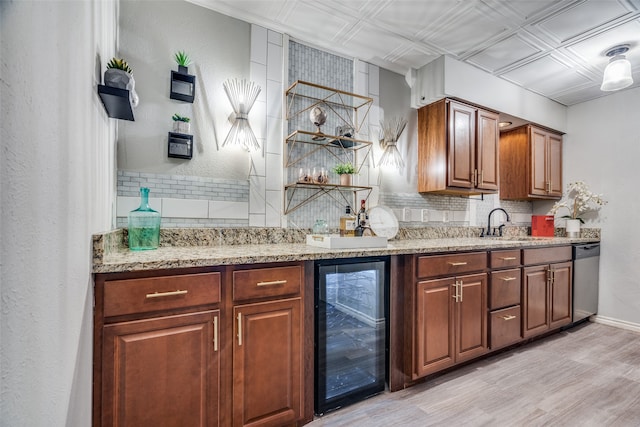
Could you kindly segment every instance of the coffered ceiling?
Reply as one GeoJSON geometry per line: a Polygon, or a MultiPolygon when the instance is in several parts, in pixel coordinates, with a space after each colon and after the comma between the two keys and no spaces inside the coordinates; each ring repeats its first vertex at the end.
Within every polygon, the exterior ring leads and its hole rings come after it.
{"type": "Polygon", "coordinates": [[[232,17],[290,35],[294,39],[339,54],[360,59],[402,74],[413,68],[417,69],[444,54],[477,67],[487,72],[566,105],[572,105],[609,94],[600,90],[602,74],[608,62],[605,52],[615,45],[628,43],[631,47],[627,55],[632,65],[634,86],[640,86],[640,0],[194,0],[193,2],[232,17]]]}

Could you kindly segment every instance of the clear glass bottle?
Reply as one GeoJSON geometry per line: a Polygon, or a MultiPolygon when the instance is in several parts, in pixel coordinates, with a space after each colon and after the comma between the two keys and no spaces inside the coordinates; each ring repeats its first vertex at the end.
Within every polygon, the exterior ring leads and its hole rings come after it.
{"type": "Polygon", "coordinates": [[[345,215],[340,217],[340,236],[345,237],[355,237],[356,218],[351,212],[351,207],[347,204],[345,211],[345,215]]]}
{"type": "Polygon", "coordinates": [[[160,213],[152,209],[149,205],[149,188],[141,187],[140,190],[141,200],[140,207],[130,212],[128,218],[128,236],[129,248],[134,251],[143,250],[157,249],[159,245],[159,240],[161,216],[160,213]]]}

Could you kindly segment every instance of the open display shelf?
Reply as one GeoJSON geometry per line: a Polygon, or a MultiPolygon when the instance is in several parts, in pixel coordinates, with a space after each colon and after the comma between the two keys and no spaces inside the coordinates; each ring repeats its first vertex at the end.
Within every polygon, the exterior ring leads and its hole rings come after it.
{"type": "MultiPolygon", "coordinates": [[[[358,133],[365,123],[373,102],[373,98],[363,96],[304,81],[296,81],[286,91],[287,120],[296,123],[308,123],[305,116],[316,107],[321,107],[335,124],[352,128],[354,133],[358,133]]],[[[325,133],[319,129],[315,132],[301,129],[296,129],[285,138],[286,157],[285,166],[289,168],[296,166],[304,166],[304,160],[317,156],[324,156],[328,163],[352,163],[358,174],[371,153],[372,143],[358,138],[354,135],[346,136],[325,133]]],[[[373,187],[365,186],[348,186],[326,183],[321,184],[296,182],[285,186],[285,202],[284,213],[288,214],[316,199],[326,195],[332,198],[341,206],[349,205],[354,206],[355,200],[359,198],[368,199],[373,187]],[[302,199],[293,197],[301,192],[305,195],[302,199]],[[367,193],[364,197],[360,193],[367,193]]],[[[329,170],[333,165],[327,164],[329,170]]]]}
{"type": "Polygon", "coordinates": [[[334,184],[293,183],[285,186],[285,191],[287,196],[285,202],[285,214],[288,214],[322,196],[327,195],[337,202],[340,206],[349,205],[353,205],[353,201],[345,195],[353,196],[361,192],[367,193],[362,199],[368,199],[373,187],[363,186],[346,186],[334,184]],[[305,198],[299,202],[294,201],[294,196],[298,190],[304,190],[307,194],[305,198]]]}

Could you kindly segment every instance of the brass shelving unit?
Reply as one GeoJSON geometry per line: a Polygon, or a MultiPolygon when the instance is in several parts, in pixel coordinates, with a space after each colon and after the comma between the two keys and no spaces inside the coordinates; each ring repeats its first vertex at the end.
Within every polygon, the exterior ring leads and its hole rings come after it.
{"type": "MultiPolygon", "coordinates": [[[[304,81],[296,81],[286,90],[287,120],[293,119],[319,106],[336,116],[341,123],[350,127],[357,133],[364,124],[373,103],[373,98],[363,96],[304,81]]],[[[284,139],[287,151],[285,167],[292,167],[308,157],[322,150],[329,153],[336,163],[348,161],[357,154],[360,158],[354,164],[358,173],[371,152],[372,142],[356,138],[301,130],[296,130],[284,139]],[[294,150],[302,146],[306,149],[294,150]]],[[[365,200],[369,197],[373,187],[361,186],[346,186],[335,184],[293,183],[285,186],[285,202],[284,213],[287,214],[326,194],[344,207],[345,203],[353,206],[359,192],[366,192],[365,200]],[[294,203],[294,196],[299,191],[304,191],[307,196],[301,200],[294,203]],[[354,198],[349,201],[347,194],[354,198]]]]}

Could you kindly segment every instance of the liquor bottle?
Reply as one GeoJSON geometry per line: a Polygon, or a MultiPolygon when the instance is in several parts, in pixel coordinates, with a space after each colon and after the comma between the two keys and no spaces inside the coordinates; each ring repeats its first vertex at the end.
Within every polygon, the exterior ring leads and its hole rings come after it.
{"type": "Polygon", "coordinates": [[[356,222],[356,218],[351,212],[351,207],[347,204],[345,211],[345,215],[340,217],[340,237],[354,237],[355,235],[356,222]]]}
{"type": "Polygon", "coordinates": [[[358,213],[357,218],[357,224],[355,230],[355,237],[362,237],[366,226],[367,215],[366,212],[366,202],[363,198],[361,201],[361,207],[358,213]]]}

